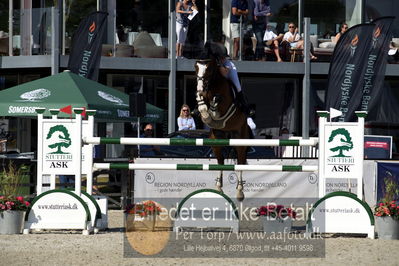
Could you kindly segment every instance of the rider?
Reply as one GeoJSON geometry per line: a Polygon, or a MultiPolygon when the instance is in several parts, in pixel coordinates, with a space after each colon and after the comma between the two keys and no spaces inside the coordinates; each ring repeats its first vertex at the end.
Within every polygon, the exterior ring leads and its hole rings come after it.
{"type": "Polygon", "coordinates": [[[237,70],[233,62],[229,58],[227,54],[227,50],[221,42],[208,42],[204,45],[205,55],[208,58],[215,58],[218,64],[221,75],[231,81],[235,90],[236,94],[236,99],[241,110],[248,116],[253,116],[255,111],[250,108],[243,92],[241,86],[238,76],[237,70]]]}

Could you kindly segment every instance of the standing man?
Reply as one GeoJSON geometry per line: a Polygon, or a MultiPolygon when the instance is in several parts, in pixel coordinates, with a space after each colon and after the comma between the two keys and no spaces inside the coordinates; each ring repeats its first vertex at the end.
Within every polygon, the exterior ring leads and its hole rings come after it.
{"type": "Polygon", "coordinates": [[[246,16],[248,13],[248,5],[247,0],[232,0],[231,5],[231,15],[230,19],[231,27],[231,32],[234,43],[233,46],[233,59],[237,60],[240,47],[240,19],[242,15],[246,16]]]}
{"type": "Polygon", "coordinates": [[[263,41],[264,36],[267,25],[267,20],[270,15],[271,17],[271,12],[269,0],[253,0],[254,2],[254,9],[253,30],[257,40],[256,48],[255,53],[255,60],[259,61],[263,61],[265,58],[264,48],[263,41]]]}

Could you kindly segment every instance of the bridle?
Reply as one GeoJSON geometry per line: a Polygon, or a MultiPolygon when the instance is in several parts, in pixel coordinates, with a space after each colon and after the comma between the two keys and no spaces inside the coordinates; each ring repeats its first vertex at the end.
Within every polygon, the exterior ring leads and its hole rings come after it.
{"type": "MultiPolygon", "coordinates": [[[[205,75],[206,69],[202,74],[202,76],[198,75],[200,74],[198,72],[196,76],[197,78],[197,85],[199,81],[202,81],[202,91],[205,92],[209,90],[209,74],[207,75],[205,75]]],[[[212,62],[212,60],[210,59],[206,59],[202,60],[198,60],[197,63],[207,68],[208,63],[212,62]]]]}

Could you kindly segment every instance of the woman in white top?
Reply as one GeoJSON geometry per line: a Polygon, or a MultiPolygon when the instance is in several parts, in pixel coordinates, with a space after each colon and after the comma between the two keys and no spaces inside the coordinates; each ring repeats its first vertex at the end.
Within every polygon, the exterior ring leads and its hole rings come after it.
{"type": "MultiPolygon", "coordinates": [[[[290,47],[292,48],[299,49],[303,49],[304,45],[304,43],[299,34],[296,25],[292,22],[290,22],[288,28],[288,32],[285,33],[283,39],[283,41],[286,41],[290,43],[290,47]]],[[[317,59],[311,52],[310,55],[312,60],[317,59]]]]}
{"type": "Polygon", "coordinates": [[[188,105],[187,104],[183,104],[181,108],[180,115],[177,119],[178,128],[179,132],[181,130],[195,130],[196,128],[195,122],[190,113],[190,109],[188,105]]]}
{"type": "Polygon", "coordinates": [[[183,47],[186,40],[187,35],[188,31],[189,20],[188,16],[194,12],[192,11],[197,10],[197,8],[195,2],[196,1],[184,0],[179,0],[176,4],[176,31],[177,35],[176,46],[176,55],[178,58],[182,58],[183,47]]]}

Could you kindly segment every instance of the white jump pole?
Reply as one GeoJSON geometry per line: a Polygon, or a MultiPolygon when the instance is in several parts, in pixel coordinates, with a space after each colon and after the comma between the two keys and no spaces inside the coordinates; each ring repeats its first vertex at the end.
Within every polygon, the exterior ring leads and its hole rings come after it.
{"type": "MultiPolygon", "coordinates": [[[[88,125],[87,132],[85,132],[87,135],[92,136],[94,135],[94,116],[96,112],[95,110],[86,110],[86,114],[88,115],[88,125]]],[[[89,146],[87,150],[87,154],[85,154],[86,158],[85,159],[85,168],[90,168],[91,170],[93,163],[93,144],[85,144],[89,146]]],[[[92,195],[93,183],[93,171],[92,170],[88,171],[87,170],[86,179],[87,179],[86,192],[90,195],[92,195]]]]}
{"type": "Polygon", "coordinates": [[[38,135],[37,156],[37,185],[36,192],[37,190],[37,195],[41,194],[43,189],[43,158],[43,137],[44,139],[43,132],[43,115],[45,111],[45,108],[36,108],[35,110],[38,116],[38,135]]]}
{"type": "Polygon", "coordinates": [[[72,140],[78,142],[78,144],[73,146],[75,150],[74,153],[79,159],[75,160],[74,170],[75,176],[75,192],[79,197],[81,194],[81,184],[82,174],[81,176],[82,170],[82,114],[84,110],[83,108],[74,108],[73,110],[76,116],[75,125],[77,129],[76,132],[76,139],[72,140]]]}

